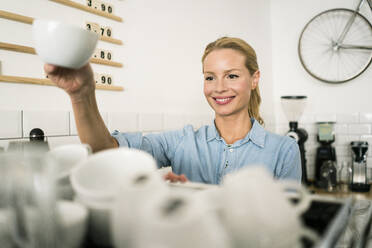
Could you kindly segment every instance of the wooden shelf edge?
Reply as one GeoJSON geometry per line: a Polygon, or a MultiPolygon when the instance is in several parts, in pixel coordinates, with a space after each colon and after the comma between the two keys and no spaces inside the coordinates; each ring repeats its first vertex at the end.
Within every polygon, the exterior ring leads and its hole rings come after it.
{"type": "MultiPolygon", "coordinates": [[[[36,52],[34,48],[28,46],[24,46],[15,44],[0,42],[0,49],[8,50],[10,51],[26,53],[31,54],[36,54],[36,52]]],[[[111,61],[101,59],[91,58],[90,61],[92,63],[99,64],[116,67],[123,67],[122,63],[111,61]]]]}
{"type": "MultiPolygon", "coordinates": [[[[51,80],[47,79],[24,77],[12,76],[0,75],[0,82],[15,83],[32,84],[41,85],[52,86],[56,86],[51,80]]],[[[110,85],[96,85],[96,89],[103,90],[118,91],[122,91],[125,89],[124,88],[120,86],[110,85]]]]}
{"type": "Polygon", "coordinates": [[[106,13],[98,10],[96,10],[84,5],[73,1],[67,0],[48,0],[50,1],[58,3],[71,7],[86,11],[91,13],[105,17],[119,22],[123,22],[122,18],[118,16],[111,14],[106,13]]]}
{"type": "MultiPolygon", "coordinates": [[[[1,10],[0,11],[0,18],[4,18],[7,19],[32,25],[34,18],[13,13],[1,10]]],[[[99,36],[99,40],[115,44],[120,45],[124,44],[123,43],[121,40],[110,37],[103,36],[99,36]]]]}
{"type": "Polygon", "coordinates": [[[96,89],[104,90],[117,91],[123,91],[124,89],[123,87],[119,86],[112,85],[108,85],[96,84],[96,89]]]}
{"type": "Polygon", "coordinates": [[[103,36],[99,36],[99,40],[103,41],[108,42],[119,45],[122,45],[123,43],[122,41],[114,38],[103,36]]]}
{"type": "Polygon", "coordinates": [[[123,64],[122,64],[118,62],[103,60],[104,59],[91,58],[90,61],[92,63],[106,65],[115,67],[119,67],[119,68],[123,67],[123,64]]]}
{"type": "Polygon", "coordinates": [[[1,10],[0,11],[0,17],[3,18],[7,19],[24,23],[28,24],[32,24],[34,20],[34,18],[29,17],[13,13],[1,10]]]}
{"type": "Polygon", "coordinates": [[[17,52],[27,53],[32,54],[36,54],[36,52],[34,48],[27,46],[20,45],[8,43],[2,42],[0,42],[0,49],[2,49],[17,52]]]}

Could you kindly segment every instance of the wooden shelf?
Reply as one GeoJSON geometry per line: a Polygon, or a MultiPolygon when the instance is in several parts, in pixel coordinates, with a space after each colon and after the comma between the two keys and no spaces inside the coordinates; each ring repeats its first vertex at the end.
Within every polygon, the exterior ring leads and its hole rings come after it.
{"type": "Polygon", "coordinates": [[[75,8],[92,13],[98,15],[111,19],[116,21],[121,22],[123,21],[121,17],[98,10],[94,9],[82,4],[69,0],[48,0],[50,1],[58,3],[71,7],[75,8]]]}
{"type": "MultiPolygon", "coordinates": [[[[32,84],[41,85],[52,86],[56,86],[51,80],[47,79],[32,78],[26,77],[10,76],[0,75],[0,82],[15,83],[32,84]]],[[[117,91],[121,91],[125,90],[121,86],[107,85],[96,84],[96,89],[101,90],[117,91]]]]}
{"type": "Polygon", "coordinates": [[[123,43],[122,41],[117,39],[105,36],[99,36],[99,38],[102,42],[103,41],[119,45],[122,45],[123,43]]]}
{"type": "MultiPolygon", "coordinates": [[[[0,18],[3,18],[15,21],[20,22],[27,24],[32,24],[34,20],[34,18],[17,14],[5,11],[0,10],[0,18]]],[[[99,38],[102,42],[103,41],[119,45],[122,45],[123,43],[122,41],[111,37],[101,36],[99,36],[99,38]]]]}
{"type": "Polygon", "coordinates": [[[121,63],[112,61],[104,60],[103,59],[91,58],[90,61],[92,63],[106,65],[116,67],[123,67],[123,65],[121,63]]]}
{"type": "Polygon", "coordinates": [[[15,44],[0,42],[0,49],[12,51],[17,52],[19,52],[31,54],[36,54],[36,52],[34,48],[26,46],[19,45],[15,44]]]}
{"type": "MultiPolygon", "coordinates": [[[[31,47],[14,44],[8,43],[0,42],[0,49],[8,50],[12,51],[25,53],[32,54],[36,54],[36,53],[35,49],[31,47]]],[[[101,59],[91,58],[89,61],[92,63],[96,64],[100,64],[109,66],[118,67],[123,67],[122,63],[111,61],[101,59]]]]}
{"type": "Polygon", "coordinates": [[[11,20],[28,24],[32,24],[34,19],[34,18],[29,17],[21,15],[20,15],[13,13],[1,10],[0,11],[0,17],[3,18],[11,20]]]}

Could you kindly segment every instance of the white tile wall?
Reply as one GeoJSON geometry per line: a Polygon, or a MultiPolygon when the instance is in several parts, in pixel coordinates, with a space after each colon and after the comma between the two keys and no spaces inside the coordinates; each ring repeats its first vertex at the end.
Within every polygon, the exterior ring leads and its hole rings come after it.
{"type": "Polygon", "coordinates": [[[371,125],[372,121],[372,113],[360,113],[360,123],[370,123],[371,125]]]}
{"type": "Polygon", "coordinates": [[[195,128],[193,129],[197,129],[204,125],[210,125],[212,124],[214,119],[214,115],[212,114],[204,114],[202,115],[193,115],[189,117],[188,125],[189,124],[190,124],[195,128]]]}
{"type": "Polygon", "coordinates": [[[46,136],[65,135],[69,135],[69,111],[32,111],[26,110],[28,111],[23,111],[23,137],[29,137],[30,131],[34,128],[39,128],[43,130],[46,136]]]}
{"type": "Polygon", "coordinates": [[[139,122],[138,114],[136,113],[112,112],[114,113],[108,113],[108,128],[111,133],[115,130],[117,130],[121,132],[134,132],[139,131],[139,126],[138,122],[139,122]]]}
{"type": "Polygon", "coordinates": [[[79,137],[77,136],[64,136],[60,137],[48,137],[47,141],[48,141],[50,149],[52,149],[59,146],[70,144],[77,144],[81,143],[79,137]]]}
{"type": "Polygon", "coordinates": [[[359,113],[354,113],[348,114],[344,113],[340,113],[336,115],[336,122],[339,123],[359,123],[359,113]]]}
{"type": "Polygon", "coordinates": [[[18,138],[22,137],[22,111],[18,110],[0,110],[0,118],[1,122],[0,135],[0,139],[11,138],[18,138]]]}
{"type": "Polygon", "coordinates": [[[337,134],[348,134],[348,125],[346,124],[340,124],[336,123],[338,124],[334,124],[334,132],[337,134]]]}
{"type": "MultiPolygon", "coordinates": [[[[74,116],[74,114],[71,110],[69,113],[69,124],[70,128],[69,131],[69,135],[78,135],[77,128],[76,129],[76,124],[74,116]]],[[[106,112],[100,112],[101,116],[106,126],[108,126],[108,113],[106,112]]]]}
{"type": "Polygon", "coordinates": [[[309,114],[301,116],[300,121],[299,120],[300,125],[303,124],[307,124],[316,122],[315,121],[315,116],[311,114],[309,114]]]}
{"type": "Polygon", "coordinates": [[[360,136],[356,135],[339,134],[336,133],[335,141],[336,145],[350,145],[350,142],[354,141],[358,141],[360,140],[360,136]]]}
{"type": "Polygon", "coordinates": [[[317,114],[315,117],[315,122],[336,122],[337,119],[336,114],[328,113],[326,114],[317,114]]]}
{"type": "Polygon", "coordinates": [[[371,124],[350,124],[348,128],[348,133],[351,134],[361,134],[359,135],[367,134],[371,134],[371,124]]]}
{"type": "Polygon", "coordinates": [[[182,129],[185,125],[189,124],[189,122],[190,116],[182,114],[164,114],[164,130],[169,130],[182,129]]]}
{"type": "Polygon", "coordinates": [[[146,132],[157,131],[161,131],[163,128],[163,114],[155,113],[140,113],[139,116],[139,129],[142,131],[146,132]]]}

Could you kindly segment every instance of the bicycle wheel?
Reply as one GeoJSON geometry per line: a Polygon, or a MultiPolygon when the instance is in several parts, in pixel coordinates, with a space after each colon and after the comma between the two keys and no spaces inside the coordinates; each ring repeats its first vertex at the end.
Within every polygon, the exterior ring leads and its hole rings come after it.
{"type": "Polygon", "coordinates": [[[341,83],[346,82],[355,78],[365,71],[371,63],[372,59],[372,27],[368,20],[357,12],[355,19],[343,41],[342,44],[337,44],[337,42],[354,11],[347,9],[332,9],[323,12],[311,19],[305,26],[300,36],[298,46],[298,52],[300,60],[303,66],[308,73],[315,78],[324,82],[331,83],[341,83]]]}

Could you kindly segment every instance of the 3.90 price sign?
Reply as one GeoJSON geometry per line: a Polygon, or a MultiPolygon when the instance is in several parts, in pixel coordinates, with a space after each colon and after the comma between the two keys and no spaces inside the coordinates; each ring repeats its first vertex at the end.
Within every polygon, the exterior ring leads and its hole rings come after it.
{"type": "Polygon", "coordinates": [[[104,12],[108,13],[109,14],[113,14],[113,6],[111,4],[103,2],[99,0],[86,0],[86,5],[91,8],[104,12]]]}

